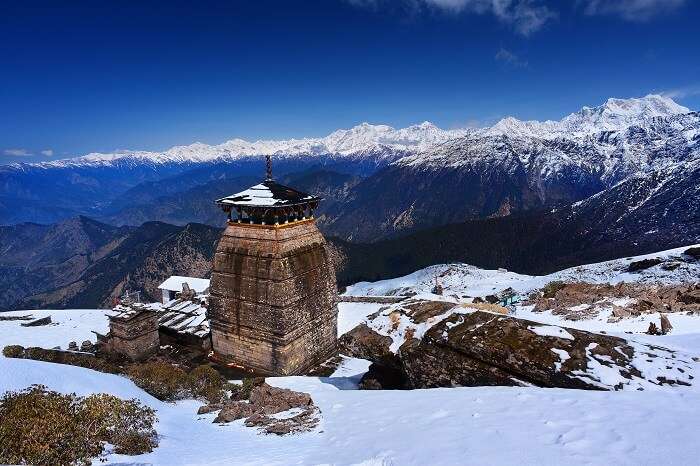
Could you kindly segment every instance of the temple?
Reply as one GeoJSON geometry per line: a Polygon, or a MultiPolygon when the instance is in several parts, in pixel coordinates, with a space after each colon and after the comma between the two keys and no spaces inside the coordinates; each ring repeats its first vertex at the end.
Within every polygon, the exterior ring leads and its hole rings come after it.
{"type": "Polygon", "coordinates": [[[337,291],[335,274],[325,247],[325,240],[315,224],[314,211],[321,199],[282,185],[272,179],[270,160],[268,156],[266,179],[259,184],[239,193],[217,200],[217,204],[228,214],[228,223],[216,250],[210,285],[209,314],[214,359],[264,375],[285,375],[305,373],[335,353],[337,341],[337,291]]]}

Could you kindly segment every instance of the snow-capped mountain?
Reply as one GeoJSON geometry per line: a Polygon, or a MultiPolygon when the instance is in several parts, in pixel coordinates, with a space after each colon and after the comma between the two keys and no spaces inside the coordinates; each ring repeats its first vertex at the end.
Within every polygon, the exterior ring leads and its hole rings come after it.
{"type": "MultiPolygon", "coordinates": [[[[91,153],[84,156],[28,165],[46,168],[71,166],[106,165],[127,160],[137,163],[197,163],[219,161],[230,161],[253,156],[272,155],[282,158],[330,156],[353,158],[378,155],[388,163],[406,155],[420,153],[436,145],[461,137],[502,136],[548,139],[567,138],[581,139],[594,134],[611,131],[622,131],[630,127],[650,127],[659,119],[691,113],[689,109],[675,103],[672,99],[658,95],[649,95],[642,98],[618,99],[611,98],[603,105],[591,108],[586,107],[557,121],[522,121],[512,117],[505,118],[489,128],[444,130],[427,121],[406,128],[396,129],[387,125],[363,123],[352,128],[338,130],[324,137],[281,140],[260,140],[252,142],[237,138],[217,145],[211,145],[198,142],[183,146],[176,146],[162,152],[140,151],[122,151],[111,153],[91,153]]],[[[17,168],[27,165],[13,164],[17,168]]]]}
{"type": "Polygon", "coordinates": [[[0,223],[11,224],[23,221],[51,222],[77,215],[113,215],[116,210],[140,201],[143,212],[154,211],[153,206],[144,204],[166,195],[174,195],[223,178],[259,175],[262,171],[260,155],[275,155],[275,174],[282,175],[315,167],[368,178],[347,194],[347,206],[336,204],[324,219],[336,234],[348,238],[375,238],[378,227],[382,234],[472,218],[504,215],[523,210],[542,208],[579,201],[636,174],[665,170],[698,158],[700,151],[700,115],[663,96],[651,95],[634,99],[610,99],[599,107],[585,108],[558,121],[535,122],[506,118],[489,128],[444,130],[428,122],[400,129],[365,123],[318,138],[254,141],[234,139],[215,146],[201,143],[174,147],[162,152],[130,151],[86,156],[37,164],[17,164],[0,168],[0,223]],[[370,228],[360,235],[350,230],[370,228]]]}
{"type": "MultiPolygon", "coordinates": [[[[373,125],[366,122],[349,129],[337,130],[325,137],[282,140],[260,140],[252,142],[237,138],[218,145],[210,145],[198,142],[183,146],[176,146],[162,152],[138,151],[121,151],[113,153],[91,153],[80,157],[33,164],[29,166],[45,168],[107,165],[126,160],[136,162],[160,164],[173,163],[194,163],[232,161],[253,156],[273,155],[279,158],[289,158],[329,156],[352,158],[363,157],[376,157],[392,161],[407,154],[424,150],[436,144],[469,134],[471,130],[458,129],[454,130],[443,130],[428,121],[405,128],[396,129],[386,125],[373,125]]],[[[13,164],[19,168],[23,164],[13,164]]]]}
{"type": "MultiPolygon", "coordinates": [[[[610,99],[600,107],[584,109],[557,122],[523,122],[513,119],[503,120],[492,128],[473,132],[400,159],[355,187],[349,202],[327,218],[328,227],[333,234],[360,241],[401,232],[476,218],[508,215],[515,212],[550,208],[572,203],[608,189],[627,179],[655,179],[664,174],[673,173],[696,180],[697,171],[681,169],[700,161],[700,115],[676,104],[670,99],[659,96],[649,96],[639,99],[610,99]]],[[[685,197],[695,199],[696,192],[688,192],[685,197]]]]}
{"type": "Polygon", "coordinates": [[[580,138],[597,133],[611,131],[622,131],[632,126],[644,127],[653,124],[655,119],[664,118],[690,113],[689,109],[676,103],[670,98],[659,95],[651,94],[641,98],[618,99],[610,98],[602,105],[595,107],[584,107],[579,111],[571,114],[558,121],[547,120],[543,122],[535,121],[522,121],[512,117],[507,117],[501,120],[493,126],[484,130],[483,135],[504,135],[516,137],[533,137],[551,139],[562,137],[569,138],[580,138]]]}
{"type": "MultiPolygon", "coordinates": [[[[658,95],[650,95],[641,98],[621,99],[608,99],[606,103],[597,107],[586,107],[557,121],[522,121],[512,117],[504,118],[490,128],[444,130],[427,121],[405,128],[396,129],[386,125],[375,125],[363,123],[352,128],[337,130],[325,137],[281,140],[260,140],[252,142],[237,138],[217,145],[211,145],[198,142],[183,146],[176,146],[162,152],[142,151],[122,151],[111,153],[92,153],[79,157],[40,163],[11,165],[14,169],[75,167],[80,166],[107,166],[121,162],[157,164],[178,163],[199,163],[229,161],[261,155],[273,155],[280,158],[307,158],[330,156],[349,158],[375,157],[385,164],[407,155],[421,154],[432,147],[457,138],[487,136],[505,136],[515,138],[555,139],[559,138],[583,140],[597,134],[609,132],[622,132],[631,127],[653,128],[662,120],[691,113],[689,109],[678,104],[669,98],[658,95]]],[[[695,131],[685,134],[686,140],[692,140],[699,132],[696,124],[695,131]]]]}

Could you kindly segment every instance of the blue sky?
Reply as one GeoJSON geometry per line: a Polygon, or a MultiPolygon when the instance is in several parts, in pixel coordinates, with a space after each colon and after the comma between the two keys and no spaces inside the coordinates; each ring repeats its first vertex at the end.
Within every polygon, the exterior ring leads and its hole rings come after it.
{"type": "Polygon", "coordinates": [[[700,22],[700,4],[689,0],[578,0],[551,2],[540,0],[302,0],[122,2],[99,1],[43,2],[3,2],[0,14],[0,162],[41,160],[121,149],[159,150],[196,141],[216,144],[235,137],[250,139],[319,136],[366,121],[400,127],[429,120],[444,128],[490,124],[507,114],[526,119],[557,119],[586,105],[598,105],[609,97],[629,97],[664,91],[689,108],[700,109],[700,67],[697,26],[700,22]]]}

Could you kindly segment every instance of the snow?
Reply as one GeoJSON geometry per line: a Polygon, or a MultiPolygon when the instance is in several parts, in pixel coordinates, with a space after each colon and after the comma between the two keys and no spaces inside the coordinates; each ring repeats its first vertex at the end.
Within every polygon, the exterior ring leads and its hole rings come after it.
{"type": "Polygon", "coordinates": [[[351,330],[365,319],[367,316],[376,312],[385,305],[374,303],[348,303],[342,302],[338,304],[339,311],[338,316],[338,334],[341,335],[351,330]]]}
{"type": "Polygon", "coordinates": [[[310,392],[322,415],[322,423],[316,431],[306,434],[282,437],[261,435],[237,422],[226,425],[212,425],[213,414],[196,416],[197,402],[163,403],[144,393],[125,378],[80,368],[33,361],[0,358],[0,391],[24,388],[31,383],[43,383],[52,389],[84,395],[106,391],[122,398],[135,398],[157,410],[160,444],[154,452],[138,456],[110,455],[107,464],[203,465],[207,464],[284,465],[290,464],[377,465],[494,465],[507,464],[534,465],[583,464],[597,465],[694,464],[700,452],[695,421],[700,413],[700,394],[694,391],[595,392],[574,390],[509,387],[452,388],[406,391],[361,391],[344,389],[349,372],[329,378],[307,377],[267,378],[275,386],[310,392]]]}
{"type": "Polygon", "coordinates": [[[559,356],[560,361],[559,362],[555,362],[555,370],[560,371],[563,363],[569,359],[570,359],[570,357],[569,353],[565,350],[553,348],[550,350],[559,356]]]}
{"type": "Polygon", "coordinates": [[[197,293],[204,293],[209,288],[210,280],[208,279],[179,276],[174,275],[170,277],[158,286],[159,289],[178,292],[182,291],[182,284],[187,283],[189,287],[197,293]]]}
{"type": "MultiPolygon", "coordinates": [[[[562,166],[585,163],[597,170],[601,163],[610,174],[620,161],[634,165],[640,155],[634,140],[629,141],[624,137],[630,128],[642,127],[652,135],[660,134],[659,138],[651,138],[650,144],[658,146],[661,139],[668,140],[670,136],[657,128],[661,120],[669,121],[668,129],[675,131],[686,144],[692,144],[698,131],[698,117],[668,97],[657,95],[649,95],[641,98],[609,99],[602,105],[592,108],[586,107],[557,121],[522,121],[512,117],[505,118],[489,128],[476,128],[443,130],[428,121],[397,130],[387,125],[363,123],[349,129],[340,129],[324,137],[281,140],[260,140],[252,142],[236,138],[214,146],[198,142],[183,146],[176,146],[161,152],[127,150],[110,153],[93,153],[74,158],[29,164],[11,164],[12,169],[23,170],[28,167],[55,168],[94,166],[111,166],[121,163],[145,164],[192,163],[204,163],[242,160],[267,155],[283,158],[307,159],[328,156],[353,160],[370,158],[378,163],[390,163],[407,156],[407,163],[432,163],[439,168],[447,165],[445,158],[430,153],[447,142],[464,139],[498,146],[496,151],[480,149],[475,151],[476,158],[483,159],[488,154],[498,153],[509,145],[502,137],[525,141],[525,146],[538,147],[536,160],[544,173],[557,174],[562,166]],[[534,140],[570,140],[582,145],[582,159],[573,161],[564,153],[560,154],[536,143],[534,140]],[[589,160],[585,157],[586,153],[598,153],[604,157],[589,160]],[[598,151],[588,150],[593,143],[598,151]],[[605,135],[604,141],[599,141],[601,135],[605,135]]],[[[637,168],[656,161],[645,159],[642,165],[636,164],[637,168]]],[[[458,160],[464,154],[458,153],[458,160]]]]}
{"type": "MultiPolygon", "coordinates": [[[[447,388],[405,391],[356,391],[358,381],[370,364],[366,361],[345,357],[332,377],[275,377],[266,379],[272,385],[310,393],[322,416],[321,425],[311,433],[282,437],[261,435],[237,421],[224,426],[211,423],[216,414],[196,415],[200,402],[162,403],[139,389],[126,378],[70,366],[0,357],[0,392],[20,389],[37,382],[55,390],[82,395],[105,392],[124,398],[136,398],[157,410],[160,444],[154,452],[134,457],[110,454],[107,464],[203,465],[207,464],[298,465],[500,465],[504,464],[537,465],[583,464],[592,465],[696,464],[700,453],[696,421],[700,415],[700,387],[686,387],[604,392],[528,387],[495,387],[447,388]]],[[[646,375],[655,373],[654,358],[645,358],[642,342],[679,350],[677,365],[688,364],[688,356],[700,354],[700,317],[668,313],[674,333],[663,336],[640,335],[654,314],[608,324],[606,315],[586,321],[562,321],[558,315],[532,312],[531,306],[518,306],[515,315],[544,323],[544,327],[532,326],[533,331],[561,335],[549,326],[560,325],[615,334],[629,338],[637,354],[633,363],[646,375]]],[[[5,315],[53,316],[54,325],[42,327],[21,327],[20,321],[0,321],[0,346],[15,344],[65,347],[69,341],[95,340],[91,330],[106,333],[107,319],[100,310],[72,310],[64,311],[17,311],[5,315]]],[[[532,277],[496,271],[483,271],[467,266],[456,268],[466,272],[461,283],[457,271],[440,278],[447,293],[475,295],[511,286],[523,291],[548,282],[554,277],[582,277],[602,281],[626,277],[623,267],[636,257],[571,269],[545,277],[532,277]]],[[[410,290],[427,293],[437,271],[446,272],[450,266],[439,266],[398,279],[350,287],[353,293],[390,294],[410,290]]],[[[343,333],[385,305],[370,303],[339,303],[339,333],[343,333]]],[[[621,375],[607,366],[591,346],[586,350],[594,370],[580,377],[595,378],[602,383],[616,383],[621,375]]],[[[652,269],[628,277],[647,282],[673,280],[662,271],[652,269]]],[[[557,370],[570,356],[565,350],[551,348],[558,357],[557,370]]],[[[462,297],[418,295],[458,303],[462,297]]],[[[648,256],[678,256],[685,247],[648,256]]],[[[470,312],[468,307],[455,306],[455,312],[470,312]]]]}
{"type": "Polygon", "coordinates": [[[536,334],[540,336],[548,336],[561,338],[565,339],[574,340],[574,337],[568,332],[564,329],[559,327],[544,325],[539,326],[532,326],[528,327],[529,330],[536,334]]]}
{"type": "Polygon", "coordinates": [[[553,281],[583,281],[591,283],[606,283],[615,284],[623,282],[673,284],[698,281],[700,277],[700,261],[692,262],[681,262],[677,269],[670,271],[657,266],[635,273],[626,272],[630,262],[646,259],[656,258],[667,260],[678,259],[687,248],[700,246],[695,244],[654,253],[573,267],[544,276],[530,276],[507,271],[487,270],[462,263],[436,265],[425,268],[402,277],[372,282],[361,282],[347,287],[345,295],[350,296],[406,295],[416,293],[429,293],[435,284],[436,276],[443,289],[443,295],[462,297],[472,297],[498,293],[507,288],[512,288],[518,293],[524,295],[553,281]]]}

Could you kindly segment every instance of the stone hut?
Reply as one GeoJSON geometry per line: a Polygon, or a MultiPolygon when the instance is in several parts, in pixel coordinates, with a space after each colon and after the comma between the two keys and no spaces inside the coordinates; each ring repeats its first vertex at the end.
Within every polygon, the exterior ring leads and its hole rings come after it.
{"type": "Polygon", "coordinates": [[[105,351],[121,354],[134,361],[142,360],[159,350],[159,329],[158,314],[141,303],[135,303],[128,306],[119,306],[113,311],[108,314],[109,322],[109,333],[101,340],[105,351]]]}
{"type": "Polygon", "coordinates": [[[210,286],[209,313],[214,359],[265,375],[302,374],[335,353],[337,342],[337,291],[335,273],[325,247],[325,241],[312,216],[320,198],[283,186],[272,179],[268,156],[268,172],[265,181],[241,192],[216,201],[228,215],[228,223],[216,250],[210,286]]]}

